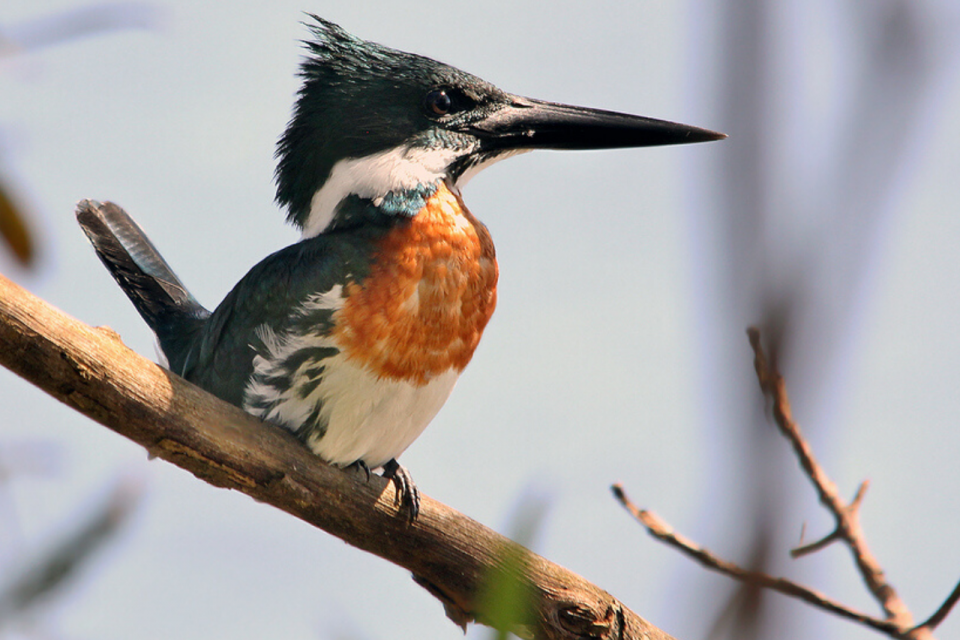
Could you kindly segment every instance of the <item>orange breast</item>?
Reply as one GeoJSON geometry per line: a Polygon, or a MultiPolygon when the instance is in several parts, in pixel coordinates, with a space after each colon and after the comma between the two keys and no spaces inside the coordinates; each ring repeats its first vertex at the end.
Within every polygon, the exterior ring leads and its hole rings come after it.
{"type": "Polygon", "coordinates": [[[442,184],[422,210],[410,220],[399,224],[379,242],[372,271],[363,282],[348,284],[345,304],[335,315],[334,338],[347,357],[361,361],[379,376],[424,385],[434,376],[454,368],[460,371],[467,365],[495,308],[498,270],[493,243],[485,227],[474,218],[458,196],[442,184]]]}

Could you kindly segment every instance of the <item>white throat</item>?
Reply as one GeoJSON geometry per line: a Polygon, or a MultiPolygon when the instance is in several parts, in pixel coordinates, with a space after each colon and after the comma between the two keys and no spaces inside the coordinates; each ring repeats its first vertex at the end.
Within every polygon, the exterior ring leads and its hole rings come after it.
{"type": "MultiPolygon", "coordinates": [[[[302,231],[302,239],[314,237],[324,232],[332,223],[339,205],[347,196],[354,195],[372,200],[377,207],[388,193],[412,189],[420,185],[434,183],[446,177],[452,163],[465,153],[464,149],[455,150],[441,147],[436,148],[402,145],[392,149],[360,158],[350,158],[337,161],[324,184],[312,197],[310,210],[302,231]]],[[[487,167],[503,159],[528,152],[530,148],[508,151],[475,164],[462,173],[451,187],[458,192],[474,176],[487,167]]]]}

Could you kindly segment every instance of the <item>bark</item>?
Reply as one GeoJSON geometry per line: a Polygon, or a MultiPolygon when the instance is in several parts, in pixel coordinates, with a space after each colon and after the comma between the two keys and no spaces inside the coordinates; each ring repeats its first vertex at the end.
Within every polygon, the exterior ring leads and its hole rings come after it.
{"type": "Polygon", "coordinates": [[[91,327],[67,316],[0,275],[0,363],[74,409],[146,448],[148,453],[176,465],[215,486],[237,490],[287,512],[351,544],[410,570],[416,581],[441,600],[449,617],[461,626],[473,620],[539,638],[571,640],[576,638],[668,640],[672,637],[648,623],[608,593],[579,576],[523,548],[451,508],[424,496],[418,521],[410,525],[395,506],[393,486],[377,476],[370,477],[326,465],[283,430],[267,424],[218,399],[126,348],[113,330],[91,327]],[[482,604],[484,582],[490,575],[519,575],[533,594],[531,622],[493,620],[482,604]]]}

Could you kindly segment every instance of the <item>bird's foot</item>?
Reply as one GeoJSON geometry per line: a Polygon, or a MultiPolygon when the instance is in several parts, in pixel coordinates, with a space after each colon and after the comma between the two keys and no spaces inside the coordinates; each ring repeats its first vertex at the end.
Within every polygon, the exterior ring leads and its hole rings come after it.
{"type": "Polygon", "coordinates": [[[382,477],[391,480],[395,487],[395,504],[399,506],[401,511],[405,511],[411,524],[415,521],[419,513],[421,501],[420,494],[409,472],[394,459],[383,465],[382,477]]]}
{"type": "Polygon", "coordinates": [[[368,482],[369,482],[371,475],[371,471],[368,465],[362,460],[356,460],[355,462],[347,466],[348,469],[352,469],[364,473],[368,482]]]}

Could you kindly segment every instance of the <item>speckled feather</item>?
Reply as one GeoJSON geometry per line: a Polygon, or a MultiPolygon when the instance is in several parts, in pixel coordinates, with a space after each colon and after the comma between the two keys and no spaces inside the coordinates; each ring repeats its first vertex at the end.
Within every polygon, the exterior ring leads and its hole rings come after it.
{"type": "Polygon", "coordinates": [[[495,306],[498,273],[493,244],[484,226],[473,218],[458,196],[442,184],[417,215],[374,226],[369,221],[389,217],[367,202],[366,223],[307,239],[271,256],[254,268],[222,302],[190,349],[170,364],[188,379],[252,413],[295,431],[317,454],[339,465],[361,460],[374,468],[397,456],[420,434],[447,398],[457,378],[471,358],[495,306]]]}

